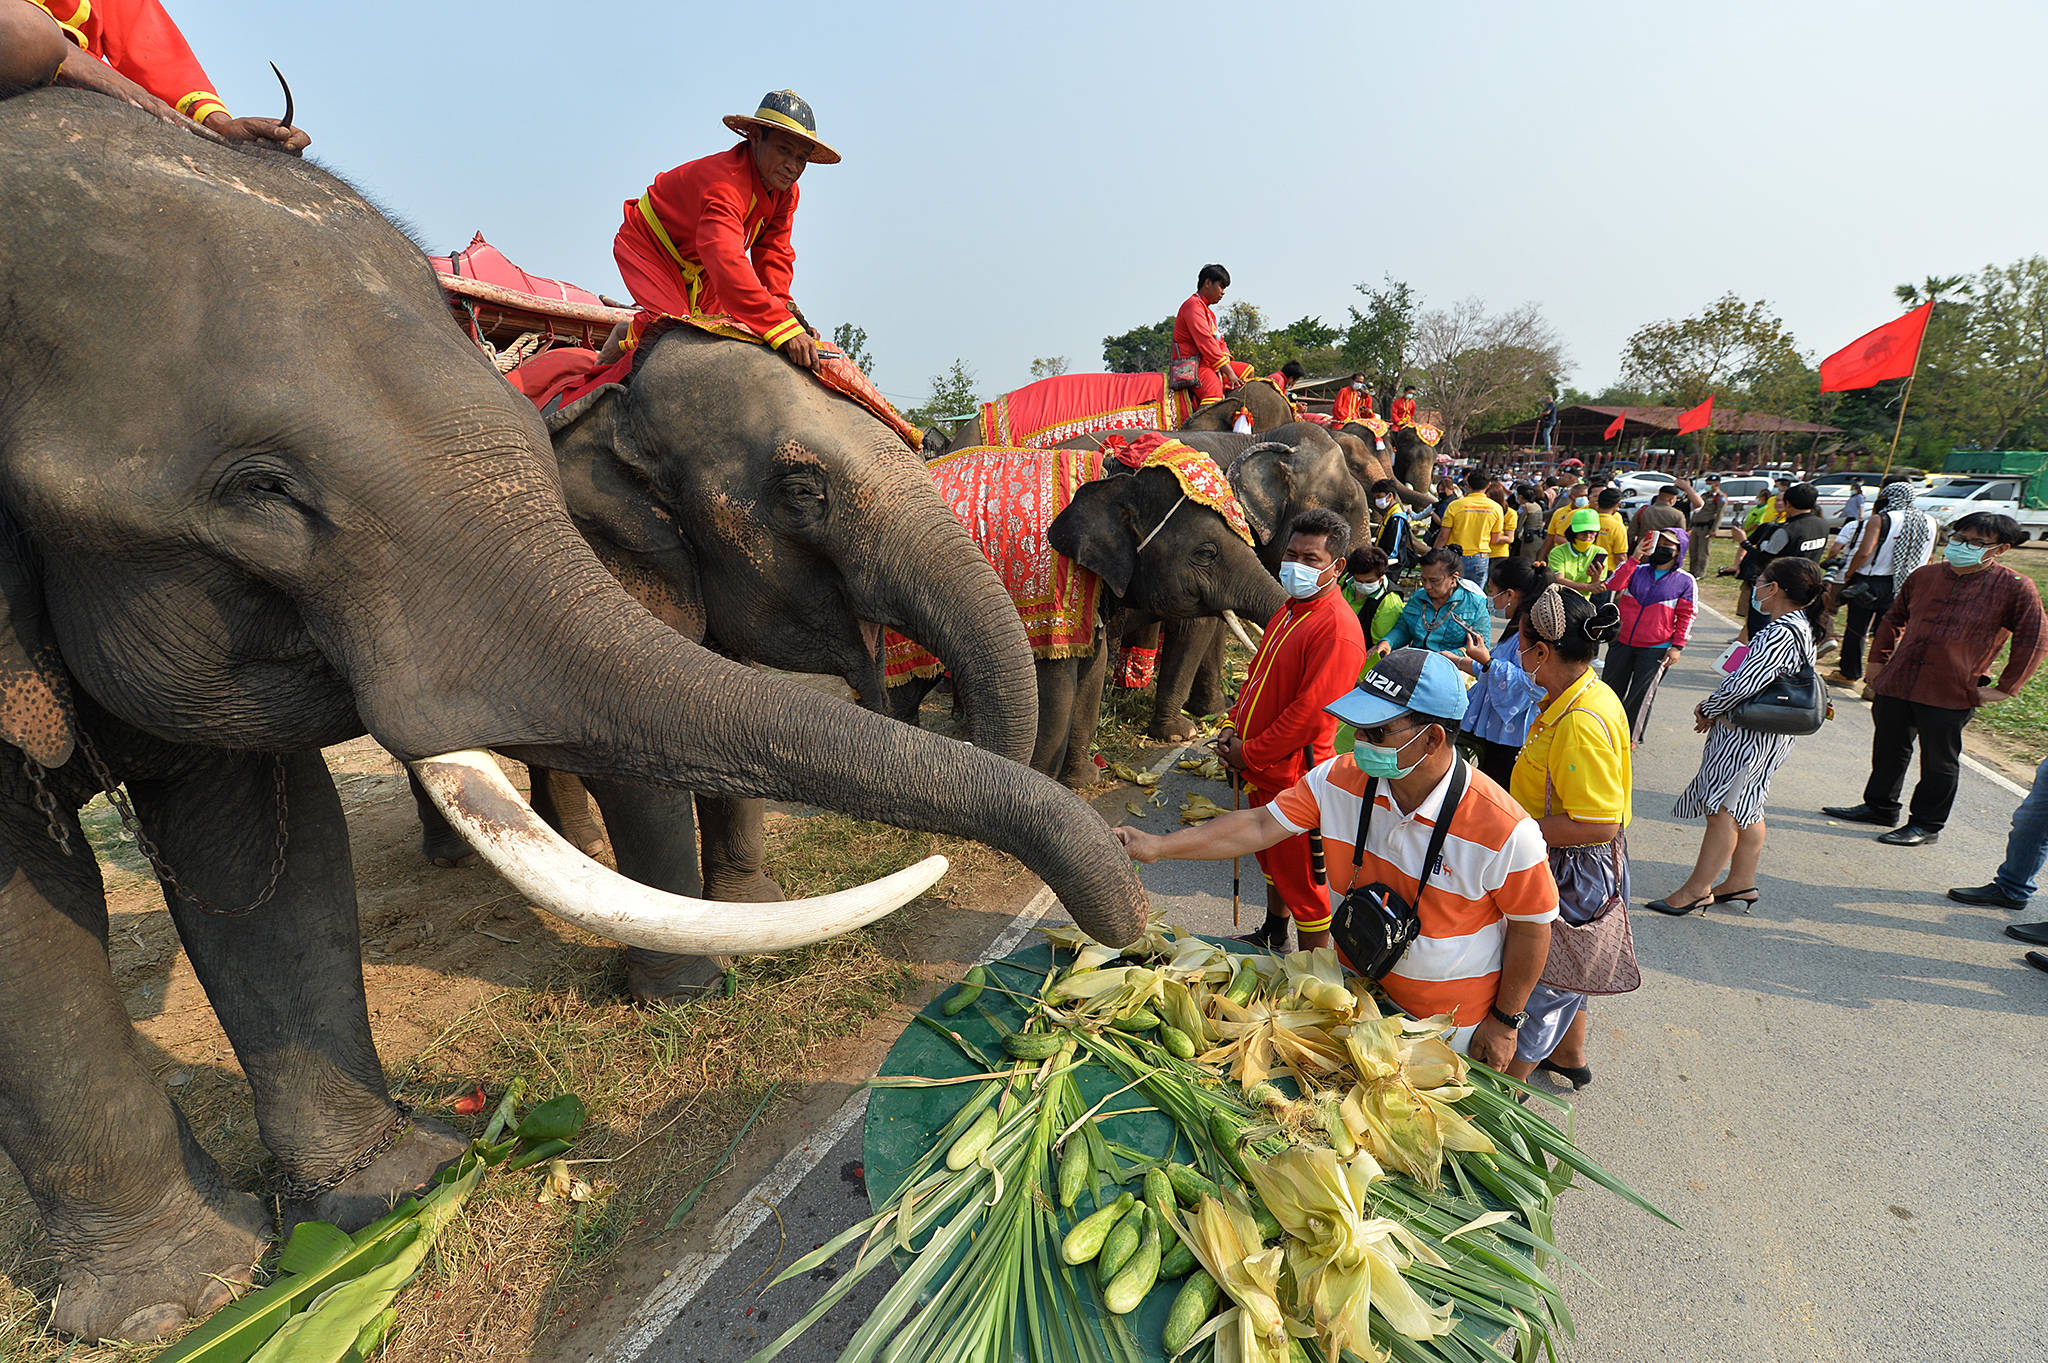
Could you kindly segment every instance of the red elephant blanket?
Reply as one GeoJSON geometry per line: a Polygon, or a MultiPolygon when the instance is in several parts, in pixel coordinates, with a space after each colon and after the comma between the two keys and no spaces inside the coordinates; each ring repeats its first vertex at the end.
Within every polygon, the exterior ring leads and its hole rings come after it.
{"type": "Polygon", "coordinates": [[[1043,379],[980,406],[982,436],[990,445],[1045,449],[1078,435],[1104,430],[1131,429],[1174,429],[1184,423],[1194,410],[1192,394],[1169,392],[1163,373],[1115,373],[1061,375],[1043,379]]]}
{"type": "MultiPolygon", "coordinates": [[[[1035,657],[1043,660],[1080,656],[1093,650],[1098,598],[1096,575],[1052,549],[1046,537],[1050,525],[1083,484],[1101,476],[1106,459],[1115,459],[1132,469],[1162,465],[1173,472],[1186,499],[1218,512],[1248,544],[1253,539],[1230,485],[1213,460],[1180,441],[1155,433],[1132,441],[1112,436],[1100,450],[1031,449],[993,446],[971,446],[927,465],[943,500],[965,526],[1004,583],[1016,605],[1035,657]]],[[[887,685],[939,675],[940,661],[918,645],[891,630],[885,634],[884,678],[887,685]]]]}

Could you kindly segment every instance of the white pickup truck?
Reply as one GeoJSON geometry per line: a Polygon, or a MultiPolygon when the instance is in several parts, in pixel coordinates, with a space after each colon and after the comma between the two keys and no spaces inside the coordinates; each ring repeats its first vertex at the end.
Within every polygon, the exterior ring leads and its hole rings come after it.
{"type": "Polygon", "coordinates": [[[2023,481],[2019,477],[1952,478],[1916,496],[1914,505],[1932,517],[1943,533],[1959,517],[1978,512],[1992,512],[2009,516],[2017,521],[2030,538],[2048,539],[2048,510],[2028,509],[2022,502],[2023,481]]]}

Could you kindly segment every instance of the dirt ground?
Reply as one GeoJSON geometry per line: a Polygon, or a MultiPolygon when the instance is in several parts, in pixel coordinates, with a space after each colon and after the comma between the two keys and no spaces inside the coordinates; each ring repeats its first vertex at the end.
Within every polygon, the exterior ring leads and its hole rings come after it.
{"type": "MultiPolygon", "coordinates": [[[[591,1109],[591,1123],[571,1154],[573,1173],[590,1186],[582,1201],[540,1202],[535,1172],[488,1181],[399,1304],[401,1324],[381,1357],[397,1360],[583,1358],[696,1236],[702,1236],[767,1163],[873,1070],[914,1009],[957,975],[1039,886],[1016,862],[979,845],[881,827],[804,809],[770,810],[770,868],[792,896],[842,888],[943,850],[954,868],[931,894],[869,930],[782,957],[743,958],[728,978],[728,993],[672,1008],[639,1010],[626,1001],[617,949],[541,914],[487,868],[435,869],[420,856],[411,797],[400,765],[366,739],[327,752],[350,824],[372,1023],[394,1095],[467,1132],[489,1115],[457,1116],[453,1102],[482,1083],[493,1103],[512,1078],[525,1077],[534,1098],[575,1090],[591,1109]],[[736,1132],[755,1113],[759,1124],[729,1160],[721,1160],[736,1132]],[[700,1186],[704,1191],[687,1218],[669,1230],[670,1215],[700,1186]]],[[[257,1141],[247,1086],[177,940],[159,892],[111,813],[96,801],[85,816],[108,880],[111,965],[155,1067],[234,1186],[261,1192],[275,1173],[257,1141]]],[[[42,1334],[55,1269],[19,1179],[0,1161],[0,1360],[45,1363],[147,1358],[149,1350],[71,1347],[42,1334]]]]}

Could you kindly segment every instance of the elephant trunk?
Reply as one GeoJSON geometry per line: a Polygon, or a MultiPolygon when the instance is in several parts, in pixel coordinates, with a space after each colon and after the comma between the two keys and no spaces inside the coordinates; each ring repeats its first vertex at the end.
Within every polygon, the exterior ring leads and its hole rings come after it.
{"type": "Polygon", "coordinates": [[[570,772],[635,779],[736,798],[774,798],[805,802],[865,819],[977,840],[1012,854],[1046,881],[1084,930],[1108,945],[1133,941],[1146,922],[1146,899],[1122,849],[1100,817],[1057,782],[999,755],[862,710],[721,659],[665,630],[648,617],[644,627],[592,640],[583,657],[588,682],[577,693],[612,697],[607,707],[580,705],[555,718],[569,740],[509,748],[512,755],[570,772]]]}
{"type": "Polygon", "coordinates": [[[864,616],[891,626],[935,654],[951,675],[966,713],[964,736],[977,747],[1028,765],[1037,731],[1037,691],[1032,652],[1014,601],[962,524],[941,506],[936,514],[919,517],[881,537],[872,561],[856,565],[847,574],[849,581],[892,584],[858,605],[864,616]]]}

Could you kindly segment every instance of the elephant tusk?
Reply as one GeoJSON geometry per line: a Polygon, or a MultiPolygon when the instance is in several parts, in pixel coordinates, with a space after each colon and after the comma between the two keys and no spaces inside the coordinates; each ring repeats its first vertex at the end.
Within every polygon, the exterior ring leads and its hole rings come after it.
{"type": "Polygon", "coordinates": [[[438,809],[484,859],[534,904],[577,926],[621,944],[686,955],[745,954],[782,951],[835,937],[886,916],[923,893],[948,870],[947,858],[937,855],[863,886],[818,897],[783,902],[735,904],[684,897],[635,882],[590,859],[547,826],[512,786],[489,753],[473,750],[443,754],[410,764],[438,809]]]}
{"type": "MultiPolygon", "coordinates": [[[[1249,651],[1256,653],[1260,645],[1256,643],[1248,632],[1248,627],[1232,612],[1227,610],[1222,613],[1222,618],[1242,645],[1249,651]]],[[[1261,630],[1260,635],[1262,640],[1263,634],[1261,630]]]]}

